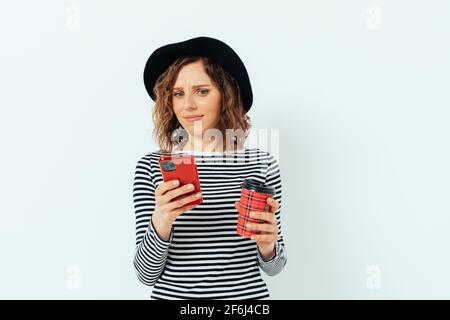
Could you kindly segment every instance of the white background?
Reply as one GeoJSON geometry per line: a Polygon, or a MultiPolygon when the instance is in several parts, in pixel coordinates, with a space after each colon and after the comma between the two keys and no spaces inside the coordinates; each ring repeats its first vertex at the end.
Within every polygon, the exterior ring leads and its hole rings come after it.
{"type": "Polygon", "coordinates": [[[158,148],[152,139],[151,101],[144,88],[142,77],[144,65],[151,52],[162,45],[202,35],[219,38],[237,51],[248,69],[255,99],[250,113],[254,129],[279,130],[278,154],[281,167],[283,194],[282,219],[288,262],[283,272],[275,277],[265,276],[273,299],[355,299],[450,298],[449,217],[449,164],[450,3],[444,0],[424,1],[324,1],[54,1],[8,1],[0,12],[0,136],[1,141],[0,176],[0,298],[51,299],[149,299],[151,289],[138,282],[132,264],[135,240],[132,188],[135,165],[139,157],[158,148]]]}

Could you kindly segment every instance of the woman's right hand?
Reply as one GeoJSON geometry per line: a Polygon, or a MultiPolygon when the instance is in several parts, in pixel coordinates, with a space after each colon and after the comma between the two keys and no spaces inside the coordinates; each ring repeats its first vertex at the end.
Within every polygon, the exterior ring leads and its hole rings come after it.
{"type": "Polygon", "coordinates": [[[155,200],[156,202],[154,211],[152,217],[153,224],[159,236],[163,239],[168,241],[173,223],[179,215],[194,208],[198,204],[188,204],[200,198],[201,194],[200,192],[187,195],[175,200],[173,199],[187,193],[192,193],[194,188],[192,184],[184,185],[179,187],[179,180],[172,180],[159,184],[155,191],[155,200]],[[188,188],[192,185],[192,189],[188,188]]]}

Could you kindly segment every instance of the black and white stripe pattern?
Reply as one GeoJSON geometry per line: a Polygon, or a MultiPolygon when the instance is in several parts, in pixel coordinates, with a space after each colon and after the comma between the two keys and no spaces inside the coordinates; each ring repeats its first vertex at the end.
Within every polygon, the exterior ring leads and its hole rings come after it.
{"type": "Polygon", "coordinates": [[[137,277],[142,283],[153,287],[151,298],[156,299],[262,299],[270,297],[266,284],[261,276],[260,269],[270,276],[278,274],[283,268],[287,261],[281,227],[281,179],[278,162],[270,153],[256,148],[252,148],[226,155],[212,152],[186,151],[195,156],[204,201],[195,208],[180,215],[174,223],[169,241],[165,241],[159,238],[151,223],[151,217],[155,204],[155,189],[163,180],[158,163],[160,151],[152,152],[139,159],[135,173],[133,195],[136,220],[136,248],[134,262],[137,277]],[[280,206],[275,214],[278,222],[279,238],[276,244],[276,256],[266,262],[262,260],[255,241],[239,236],[236,232],[238,213],[233,203],[240,200],[241,183],[247,178],[252,178],[275,187],[276,191],[274,198],[279,201],[280,206]]]}

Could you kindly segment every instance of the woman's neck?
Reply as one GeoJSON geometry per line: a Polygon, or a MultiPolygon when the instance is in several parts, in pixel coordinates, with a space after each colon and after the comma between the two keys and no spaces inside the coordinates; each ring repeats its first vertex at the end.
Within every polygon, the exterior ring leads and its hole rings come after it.
{"type": "Polygon", "coordinates": [[[185,151],[207,152],[223,152],[223,148],[220,146],[214,141],[205,141],[199,138],[192,138],[190,135],[188,141],[183,147],[179,148],[180,150],[185,151]]]}

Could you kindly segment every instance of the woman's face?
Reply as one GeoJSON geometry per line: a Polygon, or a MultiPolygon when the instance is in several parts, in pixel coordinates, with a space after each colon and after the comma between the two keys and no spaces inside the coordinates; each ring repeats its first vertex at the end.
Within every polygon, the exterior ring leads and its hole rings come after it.
{"type": "Polygon", "coordinates": [[[218,88],[213,85],[210,78],[204,69],[203,63],[200,61],[183,66],[180,70],[173,89],[172,96],[173,109],[175,114],[183,128],[189,131],[190,135],[194,135],[194,125],[201,125],[202,133],[209,128],[216,128],[216,124],[219,122],[221,106],[221,94],[218,88]],[[200,118],[189,120],[188,116],[201,116],[200,118]]]}

